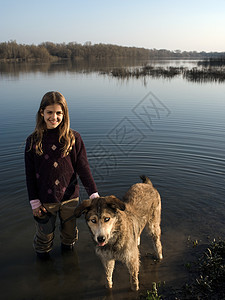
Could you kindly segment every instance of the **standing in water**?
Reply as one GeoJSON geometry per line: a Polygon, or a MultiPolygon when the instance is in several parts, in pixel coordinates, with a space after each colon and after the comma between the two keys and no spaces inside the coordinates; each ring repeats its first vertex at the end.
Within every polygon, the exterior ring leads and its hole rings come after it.
{"type": "Polygon", "coordinates": [[[61,246],[63,250],[72,250],[78,237],[78,232],[75,218],[70,218],[73,214],[79,200],[79,194],[78,175],[91,200],[92,198],[99,197],[96,185],[91,173],[87,157],[84,143],[79,133],[71,129],[68,108],[65,98],[61,93],[52,91],[45,94],[42,99],[36,118],[36,126],[34,132],[27,138],[25,152],[25,160],[26,180],[29,199],[36,225],[36,233],[34,239],[34,248],[39,258],[47,258],[50,251],[52,250],[56,218],[58,214],[61,223],[60,232],[61,246]]]}

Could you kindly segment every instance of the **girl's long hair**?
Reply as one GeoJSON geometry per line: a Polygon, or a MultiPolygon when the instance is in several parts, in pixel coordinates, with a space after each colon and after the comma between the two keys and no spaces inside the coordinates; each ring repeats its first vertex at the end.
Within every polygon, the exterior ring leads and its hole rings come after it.
{"type": "Polygon", "coordinates": [[[63,117],[62,121],[59,125],[59,141],[62,145],[62,148],[61,148],[63,156],[67,156],[72,148],[75,142],[75,138],[73,133],[70,127],[70,122],[68,108],[67,103],[63,95],[59,92],[52,91],[46,93],[43,97],[38,111],[36,117],[36,126],[32,136],[31,145],[31,149],[34,145],[35,147],[36,154],[41,155],[43,154],[42,143],[43,135],[47,128],[46,124],[44,120],[43,113],[44,110],[47,106],[57,104],[61,106],[63,113],[63,117]]]}

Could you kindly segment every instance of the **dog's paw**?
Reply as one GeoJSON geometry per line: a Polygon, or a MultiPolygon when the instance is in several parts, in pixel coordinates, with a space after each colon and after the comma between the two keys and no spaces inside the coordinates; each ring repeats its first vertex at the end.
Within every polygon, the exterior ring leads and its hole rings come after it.
{"type": "Polygon", "coordinates": [[[135,284],[131,284],[131,290],[134,291],[138,291],[139,289],[139,284],[137,283],[135,284]]]}
{"type": "Polygon", "coordinates": [[[157,260],[160,261],[163,259],[163,255],[162,254],[158,254],[160,255],[157,255],[157,260]]]}
{"type": "Polygon", "coordinates": [[[134,291],[138,291],[139,289],[139,282],[138,278],[132,278],[131,276],[130,280],[131,290],[134,291]]]}
{"type": "Polygon", "coordinates": [[[113,283],[112,281],[108,282],[107,280],[107,283],[105,285],[107,289],[112,289],[113,283]]]}

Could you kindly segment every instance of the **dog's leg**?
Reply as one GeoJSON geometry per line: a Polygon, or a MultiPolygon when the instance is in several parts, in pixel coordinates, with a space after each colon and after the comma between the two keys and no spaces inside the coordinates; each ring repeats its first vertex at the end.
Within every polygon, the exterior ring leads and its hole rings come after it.
{"type": "Polygon", "coordinates": [[[164,259],[163,258],[162,252],[161,235],[161,229],[159,224],[152,224],[152,222],[149,222],[148,225],[149,232],[152,238],[154,247],[157,255],[157,258],[160,260],[164,259]]]}
{"type": "Polygon", "coordinates": [[[104,266],[106,275],[106,287],[111,289],[113,285],[112,276],[115,264],[115,260],[106,260],[103,256],[102,258],[102,262],[104,266]]]}
{"type": "Polygon", "coordinates": [[[128,260],[126,264],[127,264],[128,270],[129,270],[130,278],[131,289],[135,291],[138,291],[139,289],[139,282],[138,278],[139,270],[139,253],[138,248],[136,249],[132,249],[132,251],[135,251],[135,255],[128,260]]]}

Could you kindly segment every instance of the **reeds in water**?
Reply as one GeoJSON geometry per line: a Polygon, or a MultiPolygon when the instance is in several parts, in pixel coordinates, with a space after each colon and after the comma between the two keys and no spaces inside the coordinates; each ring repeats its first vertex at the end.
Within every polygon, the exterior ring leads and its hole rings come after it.
{"type": "Polygon", "coordinates": [[[165,68],[161,67],[157,67],[150,65],[146,65],[139,68],[116,68],[107,72],[114,77],[117,77],[121,79],[138,78],[148,76],[155,78],[159,78],[159,77],[171,79],[177,76],[183,76],[183,78],[189,81],[200,82],[205,82],[210,81],[221,82],[225,81],[225,68],[223,67],[195,67],[191,69],[186,68],[182,67],[167,67],[165,68]]]}

